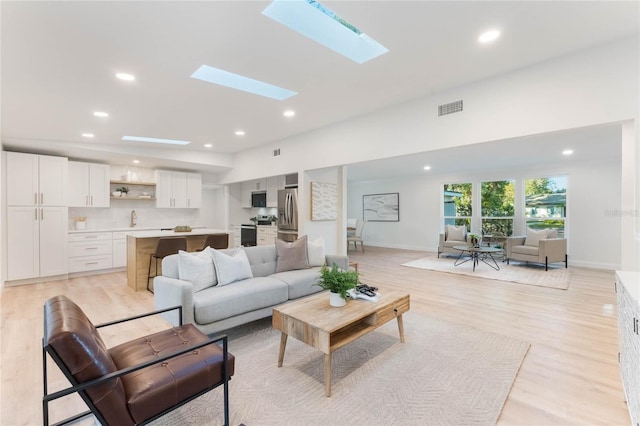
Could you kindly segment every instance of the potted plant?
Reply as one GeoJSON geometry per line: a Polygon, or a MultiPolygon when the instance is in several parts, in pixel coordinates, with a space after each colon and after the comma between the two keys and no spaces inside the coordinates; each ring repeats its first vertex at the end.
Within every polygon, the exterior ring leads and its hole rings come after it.
{"type": "Polygon", "coordinates": [[[334,263],[332,267],[330,268],[324,265],[321,270],[321,275],[319,280],[315,285],[319,286],[325,290],[330,290],[330,304],[337,307],[344,306],[348,297],[348,290],[354,289],[358,282],[358,273],[355,271],[346,271],[341,269],[334,263]]]}
{"type": "Polygon", "coordinates": [[[116,189],[120,191],[122,195],[120,196],[126,197],[128,192],[129,192],[129,188],[125,186],[123,186],[123,187],[116,189]]]}
{"type": "Polygon", "coordinates": [[[271,222],[272,226],[275,226],[277,222],[277,217],[274,215],[270,215],[272,216],[269,216],[268,220],[271,222]]]}
{"type": "Polygon", "coordinates": [[[480,247],[479,246],[480,236],[477,234],[473,233],[469,233],[468,236],[468,241],[469,247],[476,248],[480,247]]]}

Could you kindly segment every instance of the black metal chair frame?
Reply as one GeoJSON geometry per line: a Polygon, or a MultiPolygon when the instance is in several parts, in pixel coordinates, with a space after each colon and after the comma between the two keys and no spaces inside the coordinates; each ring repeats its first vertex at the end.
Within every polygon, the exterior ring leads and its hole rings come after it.
{"type": "MultiPolygon", "coordinates": [[[[45,345],[44,336],[42,340],[43,350],[43,425],[49,426],[49,417],[48,406],[49,402],[77,392],[89,408],[89,410],[60,421],[51,426],[59,426],[68,424],[93,414],[103,426],[108,424],[97,409],[86,393],[87,389],[150,366],[161,363],[175,357],[212,344],[222,341],[223,357],[223,380],[147,420],[139,424],[144,425],[157,419],[221,385],[224,385],[224,425],[229,426],[229,390],[228,383],[230,379],[228,375],[228,343],[226,335],[220,335],[215,338],[211,338],[203,343],[195,345],[166,356],[134,366],[119,370],[101,377],[80,384],[75,379],[53,348],[49,345],[45,345]],[[51,357],[72,385],[71,387],[49,394],[47,386],[47,354],[51,357]]],[[[106,327],[178,309],[179,313],[179,324],[182,325],[182,306],[176,306],[114,321],[94,326],[98,328],[106,327]]],[[[47,323],[45,314],[44,327],[45,337],[47,334],[47,323]]]]}

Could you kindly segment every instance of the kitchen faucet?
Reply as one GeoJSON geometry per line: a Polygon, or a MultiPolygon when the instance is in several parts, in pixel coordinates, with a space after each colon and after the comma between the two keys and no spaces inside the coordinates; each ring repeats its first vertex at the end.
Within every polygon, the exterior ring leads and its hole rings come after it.
{"type": "Polygon", "coordinates": [[[130,227],[134,227],[136,226],[136,222],[137,216],[135,210],[133,210],[131,211],[130,220],[130,227]]]}

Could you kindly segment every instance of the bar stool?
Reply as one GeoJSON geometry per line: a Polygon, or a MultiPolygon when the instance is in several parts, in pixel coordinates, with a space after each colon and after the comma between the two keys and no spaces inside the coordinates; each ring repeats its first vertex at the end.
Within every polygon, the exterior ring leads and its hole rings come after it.
{"type": "Polygon", "coordinates": [[[152,262],[155,257],[155,276],[157,276],[158,270],[158,262],[168,255],[175,254],[180,250],[186,251],[187,247],[187,241],[185,237],[165,237],[159,239],[154,253],[150,254],[147,285],[147,290],[153,293],[153,291],[150,287],[149,281],[152,277],[150,275],[152,262]]]}
{"type": "Polygon", "coordinates": [[[216,234],[211,234],[207,235],[207,237],[201,250],[203,250],[207,247],[211,247],[217,249],[224,249],[228,248],[229,235],[225,233],[218,233],[216,234]]]}

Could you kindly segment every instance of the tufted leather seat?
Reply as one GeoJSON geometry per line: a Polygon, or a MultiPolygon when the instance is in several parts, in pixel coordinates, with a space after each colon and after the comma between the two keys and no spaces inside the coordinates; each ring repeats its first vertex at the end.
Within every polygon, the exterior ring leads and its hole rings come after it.
{"type": "MultiPolygon", "coordinates": [[[[209,342],[209,338],[190,324],[172,328],[107,349],[96,328],[76,304],[64,296],[57,296],[45,301],[45,333],[43,343],[45,347],[67,375],[71,375],[73,384],[81,384],[94,379],[167,356],[188,348],[209,342]]],[[[130,425],[143,423],[224,382],[223,349],[212,343],[110,380],[86,390],[86,396],[108,425],[130,425]]],[[[234,356],[228,353],[227,377],[234,375],[234,356]]]]}

